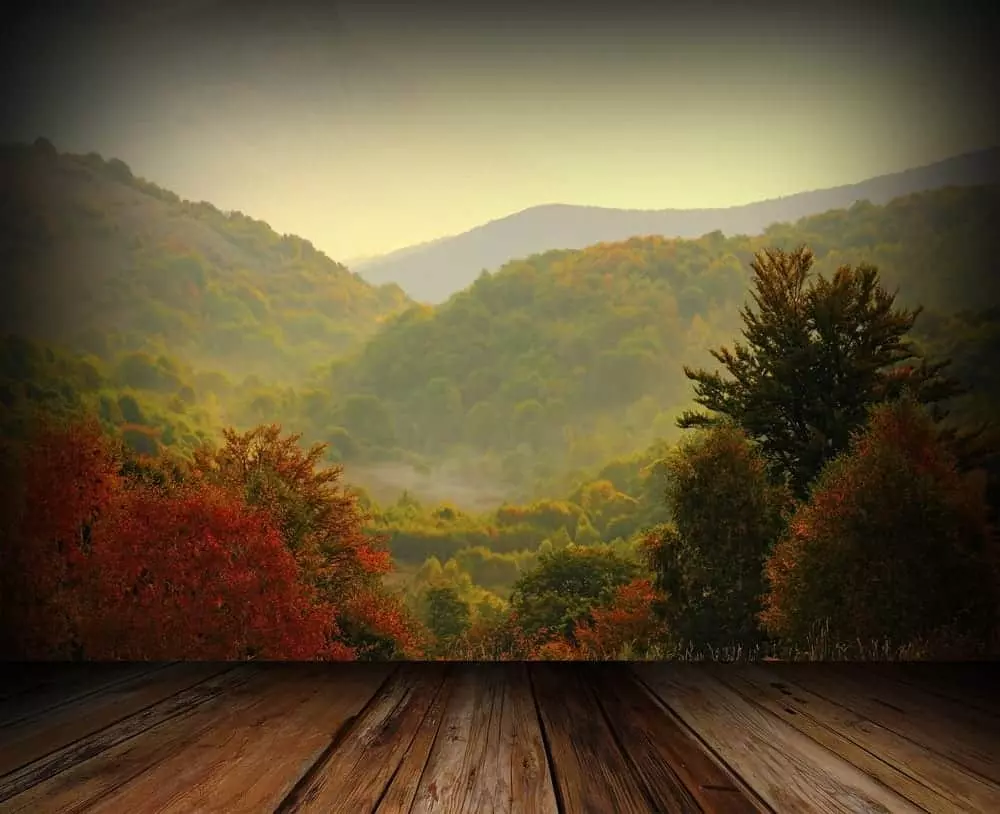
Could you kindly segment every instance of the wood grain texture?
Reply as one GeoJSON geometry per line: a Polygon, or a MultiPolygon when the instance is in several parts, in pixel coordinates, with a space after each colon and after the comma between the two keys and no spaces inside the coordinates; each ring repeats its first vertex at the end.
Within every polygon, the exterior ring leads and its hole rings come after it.
{"type": "Polygon", "coordinates": [[[630,673],[615,665],[588,670],[581,678],[591,686],[611,725],[637,773],[643,781],[657,810],[676,812],[692,812],[711,811],[720,814],[753,814],[764,809],[752,794],[742,787],[741,781],[713,758],[705,748],[675,716],[658,704],[630,673]]]}
{"type": "Polygon", "coordinates": [[[557,808],[540,727],[524,666],[508,664],[486,665],[460,665],[455,672],[447,709],[411,808],[411,814],[513,814],[556,814],[557,808]]]}
{"type": "Polygon", "coordinates": [[[741,666],[708,668],[709,672],[738,693],[822,745],[931,814],[950,814],[957,811],[990,813],[1000,811],[1000,789],[937,755],[925,747],[900,736],[857,714],[797,686],[793,688],[778,681],[776,674],[766,668],[741,666]]]}
{"type": "Polygon", "coordinates": [[[994,783],[1000,783],[1000,726],[995,719],[989,718],[942,698],[935,699],[899,684],[889,687],[861,669],[853,671],[833,671],[806,664],[783,664],[774,666],[773,672],[784,680],[808,690],[914,742],[919,743],[948,760],[994,783]]]}
{"type": "Polygon", "coordinates": [[[222,664],[175,664],[159,670],[140,671],[132,677],[117,681],[55,706],[42,715],[27,718],[4,727],[0,741],[0,776],[5,775],[29,763],[109,726],[230,668],[222,664]]]}
{"type": "Polygon", "coordinates": [[[374,812],[411,745],[436,696],[444,688],[445,664],[406,664],[398,670],[359,716],[355,724],[333,752],[320,761],[280,806],[281,812],[321,812],[327,814],[363,814],[374,812]]]}
{"type": "Polygon", "coordinates": [[[999,751],[996,715],[962,703],[963,687],[982,703],[984,680],[962,666],[870,670],[866,666],[669,664],[212,664],[94,665],[71,671],[60,696],[57,672],[34,672],[45,680],[33,692],[25,675],[6,684],[8,724],[0,727],[0,812],[111,814],[115,812],[231,812],[235,814],[300,811],[394,814],[579,814],[807,812],[969,812],[976,814],[1000,813],[1000,784],[985,775],[999,751]]]}
{"type": "Polygon", "coordinates": [[[54,664],[43,663],[39,664],[11,664],[4,667],[8,673],[3,683],[3,693],[0,702],[0,729],[46,715],[56,707],[72,703],[94,693],[144,674],[154,673],[170,665],[155,663],[84,663],[54,664]]]}
{"type": "Polygon", "coordinates": [[[343,725],[363,708],[394,668],[387,664],[360,664],[344,669],[339,665],[269,665],[264,669],[273,674],[271,683],[257,691],[254,702],[226,715],[187,746],[184,752],[173,754],[139,776],[115,795],[90,809],[95,814],[112,814],[123,811],[153,811],[174,814],[242,811],[273,811],[336,737],[343,725]]]}
{"type": "Polygon", "coordinates": [[[909,814],[921,810],[821,745],[749,701],[713,678],[700,666],[683,664],[646,665],[636,665],[635,671],[666,707],[670,709],[773,809],[784,814],[811,813],[871,812],[881,814],[909,814]]]}
{"type": "Polygon", "coordinates": [[[455,671],[447,670],[441,689],[435,696],[399,766],[377,808],[378,814],[403,814],[410,812],[422,777],[425,772],[427,762],[434,745],[454,688],[455,671]]]}
{"type": "Polygon", "coordinates": [[[615,739],[594,696],[581,680],[578,665],[537,663],[530,665],[529,671],[542,722],[559,799],[563,810],[575,814],[626,814],[647,813],[655,810],[615,739]]]}
{"type": "Polygon", "coordinates": [[[234,714],[245,704],[252,703],[260,687],[269,680],[267,674],[248,666],[231,669],[34,762],[0,779],[0,812],[81,812],[104,797],[110,796],[162,760],[182,751],[226,714],[234,714]]]}
{"type": "Polygon", "coordinates": [[[957,704],[963,711],[970,712],[978,720],[983,712],[994,718],[1000,718],[1000,693],[996,692],[1000,684],[1000,663],[982,663],[974,665],[955,663],[881,663],[861,666],[856,664],[838,665],[828,665],[831,672],[840,674],[846,672],[855,677],[861,676],[866,683],[881,682],[888,692],[893,693],[901,685],[909,692],[931,704],[934,698],[957,704]]]}

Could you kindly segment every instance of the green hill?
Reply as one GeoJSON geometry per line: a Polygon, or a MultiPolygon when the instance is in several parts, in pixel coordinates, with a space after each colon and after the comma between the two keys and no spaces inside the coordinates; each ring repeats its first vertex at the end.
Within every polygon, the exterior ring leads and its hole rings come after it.
{"type": "Polygon", "coordinates": [[[748,263],[757,249],[808,244],[816,253],[818,271],[828,273],[843,263],[872,262],[904,303],[925,305],[915,338],[936,355],[956,357],[956,371],[979,392],[966,409],[988,414],[997,387],[982,360],[996,344],[998,287],[993,233],[1000,186],[950,188],[898,198],[881,207],[863,202],[747,236],[715,232],[694,240],[647,237],[534,255],[487,274],[440,306],[415,305],[396,286],[373,287],[299,238],[278,235],[260,221],[187,201],[133,175],[120,160],[58,154],[48,143],[0,148],[0,182],[10,191],[0,204],[0,248],[8,293],[0,302],[2,331],[43,345],[5,345],[0,381],[4,405],[50,400],[98,405],[107,424],[145,428],[162,443],[187,448],[224,421],[244,428],[273,421],[330,445],[332,458],[348,462],[351,479],[385,502],[407,489],[426,501],[450,500],[481,511],[502,501],[565,493],[588,470],[678,434],[674,420],[692,401],[682,365],[712,364],[707,349],[731,342],[740,329],[738,310],[747,297],[748,263]],[[49,344],[85,355],[78,360],[49,361],[49,344]]]}
{"type": "Polygon", "coordinates": [[[349,458],[377,456],[392,448],[413,451],[437,461],[466,455],[481,470],[485,459],[510,483],[547,477],[560,470],[591,466],[670,434],[677,411],[691,401],[690,388],[680,368],[708,362],[706,350],[738,335],[738,309],[747,296],[747,271],[752,252],[767,247],[791,248],[804,242],[816,251],[818,271],[828,273],[843,263],[876,263],[887,286],[900,288],[900,302],[925,305],[933,349],[954,346],[939,334],[942,317],[997,301],[998,287],[992,243],[1000,186],[943,189],[900,198],[880,207],[862,201],[849,208],[772,227],[758,237],[710,235],[694,240],[647,237],[571,251],[554,251],[510,263],[437,307],[415,306],[393,319],[350,358],[336,362],[315,385],[312,413],[326,424],[320,431],[349,458]]]}
{"type": "Polygon", "coordinates": [[[108,360],[123,351],[143,351],[180,357],[200,368],[224,370],[231,378],[254,374],[273,380],[288,380],[369,338],[384,319],[406,307],[409,301],[396,285],[373,287],[299,237],[276,234],[268,225],[237,212],[223,213],[210,204],[189,202],[134,175],[121,160],[59,153],[43,139],[34,146],[10,145],[0,148],[0,185],[8,192],[0,202],[0,257],[6,270],[7,295],[0,304],[0,323],[9,332],[88,351],[108,360]]]}

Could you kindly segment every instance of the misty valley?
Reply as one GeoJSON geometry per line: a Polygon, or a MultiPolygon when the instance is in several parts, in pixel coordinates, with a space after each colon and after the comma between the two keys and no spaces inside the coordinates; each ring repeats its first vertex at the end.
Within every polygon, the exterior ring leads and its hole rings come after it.
{"type": "Polygon", "coordinates": [[[846,190],[788,198],[776,223],[773,202],[743,208],[748,235],[704,209],[693,221],[701,236],[673,237],[633,229],[619,212],[591,232],[574,221],[574,243],[540,247],[530,209],[495,238],[458,236],[351,270],[298,236],[280,234],[250,215],[184,199],[133,172],[119,159],[63,153],[41,140],[0,147],[0,230],[6,294],[0,301],[0,416],[4,566],[0,582],[5,657],[33,659],[891,659],[995,655],[1000,641],[1000,435],[994,422],[1000,405],[1000,284],[996,266],[997,151],[976,158],[984,180],[975,183],[966,158],[950,183],[942,170],[881,183],[878,203],[846,190]]]}

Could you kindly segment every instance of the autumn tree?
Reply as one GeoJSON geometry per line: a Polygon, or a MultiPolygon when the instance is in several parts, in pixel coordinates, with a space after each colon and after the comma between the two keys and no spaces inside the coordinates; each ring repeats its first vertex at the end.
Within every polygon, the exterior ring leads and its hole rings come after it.
{"type": "Polygon", "coordinates": [[[78,623],[80,646],[86,659],[174,660],[181,659],[235,660],[251,658],[304,660],[352,657],[351,649],[338,642],[332,609],[317,597],[312,587],[302,582],[299,567],[267,513],[246,506],[238,496],[221,488],[202,483],[169,492],[145,485],[123,492],[94,524],[86,560],[91,581],[78,605],[85,610],[78,623]]]}
{"type": "Polygon", "coordinates": [[[966,634],[983,641],[998,623],[998,554],[996,538],[988,527],[981,483],[959,473],[954,457],[937,436],[932,418],[910,398],[874,409],[868,427],[854,436],[848,451],[825,467],[808,502],[798,509],[766,567],[770,588],[762,618],[768,630],[792,642],[803,642],[825,625],[833,642],[888,640],[900,645],[941,634],[966,634]]]}
{"type": "Polygon", "coordinates": [[[339,609],[336,619],[341,632],[340,640],[352,650],[359,661],[378,661],[423,658],[429,636],[427,631],[399,596],[390,592],[380,585],[366,586],[351,591],[339,609]]]}
{"type": "Polygon", "coordinates": [[[573,632],[580,658],[606,660],[621,658],[642,658],[666,640],[666,631],[661,620],[654,611],[654,604],[662,598],[649,578],[641,577],[617,588],[610,604],[593,608],[589,619],[578,621],[573,632]]]}
{"type": "Polygon", "coordinates": [[[422,598],[423,611],[427,626],[435,638],[435,654],[446,655],[452,651],[456,643],[469,629],[471,622],[470,605],[461,598],[454,586],[444,585],[433,585],[426,590],[422,598]]]}
{"type": "Polygon", "coordinates": [[[281,427],[277,424],[258,427],[243,434],[228,428],[223,433],[223,444],[218,448],[203,447],[195,452],[195,473],[206,481],[238,490],[250,505],[262,508],[275,518],[285,543],[303,566],[307,578],[328,595],[338,597],[359,582],[373,584],[377,576],[390,568],[389,555],[379,540],[364,531],[364,515],[355,496],[342,482],[343,469],[339,466],[321,467],[326,447],[318,443],[304,450],[297,434],[283,434],[281,427]]]}
{"type": "Polygon", "coordinates": [[[573,546],[539,555],[536,567],[519,578],[514,587],[511,597],[511,605],[525,633],[532,635],[542,631],[571,638],[576,622],[588,618],[593,607],[609,603],[618,587],[629,582],[638,575],[639,565],[622,557],[607,546],[573,546]]]}
{"type": "Polygon", "coordinates": [[[225,431],[220,449],[202,448],[195,453],[195,469],[205,480],[240,490],[249,504],[266,510],[277,522],[285,543],[303,569],[304,577],[336,610],[336,619],[345,643],[361,655],[395,657],[416,647],[417,625],[400,602],[383,588],[380,577],[391,568],[391,558],[381,539],[365,531],[365,515],[355,494],[342,484],[343,469],[339,466],[321,467],[326,447],[320,443],[303,450],[299,434],[284,435],[279,425],[267,425],[242,434],[230,429],[225,431]]]}
{"type": "Polygon", "coordinates": [[[122,446],[105,436],[96,421],[64,422],[42,418],[26,441],[4,456],[2,587],[5,656],[17,658],[157,659],[350,658],[351,650],[337,640],[332,612],[301,579],[299,568],[267,513],[247,507],[241,495],[203,482],[185,483],[160,480],[130,470],[122,446]]]}
{"type": "Polygon", "coordinates": [[[659,607],[672,635],[678,643],[719,646],[753,643],[761,638],[756,619],[764,587],[763,574],[764,561],[783,528],[783,512],[790,501],[787,491],[769,481],[765,459],[739,428],[721,424],[680,445],[664,462],[667,473],[666,501],[673,523],[656,528],[646,542],[656,574],[656,586],[666,597],[659,607]]]}
{"type": "Polygon", "coordinates": [[[81,655],[76,626],[84,610],[79,606],[89,573],[86,562],[94,522],[106,511],[121,488],[120,461],[114,444],[103,434],[97,421],[67,422],[40,416],[22,444],[3,439],[0,460],[4,484],[0,493],[2,548],[0,554],[0,607],[2,611],[5,656],[9,658],[42,659],[69,659],[81,655]]]}
{"type": "Polygon", "coordinates": [[[694,383],[695,401],[711,413],[684,412],[678,423],[682,427],[706,426],[725,418],[736,423],[758,444],[776,471],[788,477],[795,493],[802,498],[825,463],[847,448],[851,433],[864,424],[869,405],[897,398],[906,387],[923,403],[931,406],[936,421],[946,416],[939,404],[959,392],[954,382],[944,374],[945,363],[931,364],[920,358],[905,338],[921,312],[895,306],[896,295],[882,287],[877,269],[871,265],[841,266],[830,279],[810,276],[814,256],[808,248],[787,253],[776,249],[757,253],[752,263],[752,304],[741,309],[744,341],[711,352],[728,374],[684,367],[685,375],[694,383]]]}

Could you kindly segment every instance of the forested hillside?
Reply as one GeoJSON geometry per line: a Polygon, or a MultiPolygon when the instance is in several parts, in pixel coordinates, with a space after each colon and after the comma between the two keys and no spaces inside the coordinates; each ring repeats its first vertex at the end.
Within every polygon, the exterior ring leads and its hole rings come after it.
{"type": "Polygon", "coordinates": [[[492,270],[512,260],[551,249],[581,249],[597,243],[621,241],[636,235],[657,235],[692,239],[717,230],[729,234],[758,234],[773,223],[788,222],[849,206],[860,200],[882,205],[901,196],[953,186],[1000,183],[1000,150],[994,149],[948,159],[934,164],[831,189],[803,192],[772,200],[720,209],[664,210],[632,210],[558,204],[538,206],[495,220],[460,234],[397,250],[384,256],[359,260],[353,267],[368,280],[379,283],[397,282],[409,295],[420,302],[439,303],[471,284],[482,269],[492,270]]]}
{"type": "Polygon", "coordinates": [[[998,634],[1000,471],[996,421],[1000,384],[992,359],[1000,346],[1000,293],[993,242],[1000,186],[949,188],[824,213],[753,236],[711,234],[692,240],[645,237],[541,254],[510,263],[438,307],[410,304],[397,289],[374,289],[297,238],[279,237],[257,221],[177,200],[113,160],[59,155],[41,142],[3,153],[4,180],[15,192],[0,213],[10,286],[0,346],[0,520],[7,531],[0,591],[5,653],[57,658],[610,658],[772,653],[786,658],[984,652],[998,634]]]}
{"type": "Polygon", "coordinates": [[[373,287],[299,237],[276,234],[268,225],[237,212],[223,213],[210,204],[189,202],[134,175],[121,160],[57,153],[50,143],[40,139],[35,145],[8,145],[0,149],[0,184],[6,192],[0,204],[0,257],[8,275],[5,296],[0,304],[0,324],[31,338],[58,342],[109,359],[125,350],[177,356],[196,367],[221,370],[234,379],[256,373],[272,380],[290,380],[374,334],[381,320],[408,304],[398,286],[373,287]]]}
{"type": "MultiPolygon", "coordinates": [[[[980,319],[950,315],[997,301],[1000,283],[990,242],[1000,187],[985,186],[940,190],[900,198],[883,207],[865,203],[768,229],[764,235],[727,237],[717,232],[692,241],[651,237],[533,256],[481,277],[468,289],[439,307],[416,306],[390,321],[373,339],[313,384],[309,414],[298,419],[349,462],[385,458],[394,450],[419,453],[431,463],[466,461],[469,477],[510,487],[557,488],[551,479],[559,473],[596,466],[610,457],[642,448],[658,437],[675,435],[674,420],[691,398],[681,367],[708,361],[707,350],[738,332],[738,309],[747,296],[749,260],[762,248],[812,247],[817,271],[828,275],[842,264],[875,263],[887,287],[900,289],[900,302],[924,305],[928,312],[915,327],[915,337],[947,353],[976,354],[964,329],[957,335],[942,327],[980,319]]],[[[992,329],[988,320],[974,331],[982,338],[992,329]]],[[[965,362],[965,373],[978,377],[976,365],[965,362]]]]}

